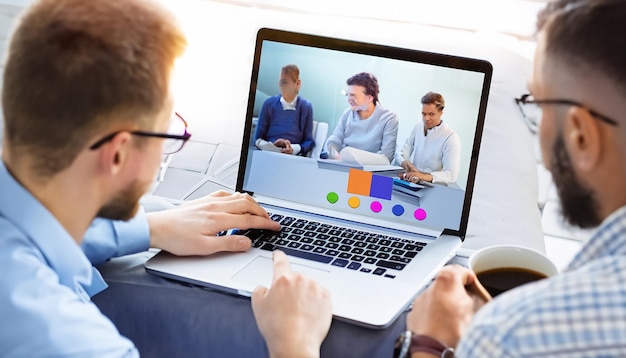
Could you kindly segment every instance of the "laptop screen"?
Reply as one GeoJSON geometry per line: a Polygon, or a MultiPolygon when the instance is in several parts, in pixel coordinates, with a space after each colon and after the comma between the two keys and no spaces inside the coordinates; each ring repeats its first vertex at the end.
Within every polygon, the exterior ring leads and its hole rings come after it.
{"type": "Polygon", "coordinates": [[[467,223],[492,70],[491,65],[486,61],[387,46],[271,29],[260,29],[257,36],[237,186],[237,190],[275,199],[286,205],[308,206],[314,212],[329,216],[349,216],[359,222],[387,222],[391,228],[397,223],[409,227],[433,229],[464,237],[467,223]],[[422,98],[429,92],[442,95],[435,98],[438,106],[441,97],[445,103],[441,117],[441,124],[428,130],[431,113],[423,113],[422,98]],[[291,104],[281,101],[281,87],[297,85],[288,81],[292,77],[293,67],[281,78],[284,65],[296,65],[299,72],[298,100],[291,104]],[[406,172],[401,165],[403,161],[409,162],[422,173],[432,174],[433,182],[424,181],[413,184],[399,178],[406,172]],[[281,144],[277,139],[289,139],[300,151],[297,155],[281,153],[281,144]],[[364,118],[359,117],[366,112],[368,100],[374,104],[374,111],[364,118]],[[347,85],[348,78],[356,79],[358,85],[347,85]],[[372,80],[377,84],[378,90],[371,86],[372,80]]]}

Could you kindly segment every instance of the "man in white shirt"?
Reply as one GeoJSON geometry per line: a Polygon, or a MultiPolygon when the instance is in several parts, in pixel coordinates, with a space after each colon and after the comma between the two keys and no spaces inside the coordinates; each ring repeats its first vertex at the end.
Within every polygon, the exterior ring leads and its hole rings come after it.
{"type": "Polygon", "coordinates": [[[401,151],[396,154],[396,161],[405,169],[405,173],[399,176],[403,179],[416,183],[422,181],[449,184],[457,181],[460,163],[461,143],[459,137],[442,119],[445,102],[441,93],[428,92],[421,98],[422,108],[422,122],[416,125],[407,139],[401,151]]]}

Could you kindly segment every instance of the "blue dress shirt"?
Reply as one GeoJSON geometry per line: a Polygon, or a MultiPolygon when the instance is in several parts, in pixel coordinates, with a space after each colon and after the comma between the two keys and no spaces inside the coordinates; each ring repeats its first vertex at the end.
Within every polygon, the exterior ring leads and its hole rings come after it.
{"type": "Polygon", "coordinates": [[[477,313],[472,324],[457,347],[457,357],[604,357],[626,357],[626,205],[608,217],[581,250],[562,274],[514,289],[497,297],[477,313]]]}
{"type": "Polygon", "coordinates": [[[0,277],[0,357],[74,356],[79,357],[133,357],[139,355],[133,343],[119,334],[112,322],[100,312],[90,299],[90,295],[107,286],[90,261],[101,262],[113,256],[146,250],[149,245],[149,230],[143,214],[126,224],[99,219],[93,224],[83,243],[84,252],[51,213],[19,183],[9,173],[4,163],[0,162],[0,263],[2,270],[0,277]]]}

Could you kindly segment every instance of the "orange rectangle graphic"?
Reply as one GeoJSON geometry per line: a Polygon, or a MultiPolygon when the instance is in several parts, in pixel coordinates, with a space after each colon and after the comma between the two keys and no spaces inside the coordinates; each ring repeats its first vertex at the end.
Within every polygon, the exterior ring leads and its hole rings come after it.
{"type": "Polygon", "coordinates": [[[348,193],[366,196],[370,196],[370,189],[372,181],[372,173],[370,172],[360,170],[351,168],[349,172],[348,184],[347,191],[348,193]]]}

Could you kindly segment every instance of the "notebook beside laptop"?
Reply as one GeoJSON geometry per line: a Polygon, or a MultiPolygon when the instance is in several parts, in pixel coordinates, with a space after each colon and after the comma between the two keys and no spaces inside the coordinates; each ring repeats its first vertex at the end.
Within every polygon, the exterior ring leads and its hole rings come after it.
{"type": "Polygon", "coordinates": [[[253,248],[247,253],[221,253],[207,257],[177,257],[161,251],[146,263],[147,272],[248,297],[257,285],[270,285],[272,272],[272,249],[281,249],[289,255],[293,270],[312,276],[331,291],[334,317],[362,325],[379,328],[387,327],[402,313],[442,266],[453,256],[465,237],[492,72],[491,65],[487,61],[272,29],[260,29],[257,38],[236,191],[249,192],[283,227],[280,233],[257,231],[243,232],[253,238],[253,248]],[[298,65],[302,82],[300,95],[313,103],[314,120],[328,123],[330,135],[339,117],[348,106],[342,92],[346,87],[346,79],[359,72],[371,72],[379,79],[381,105],[396,113],[399,121],[397,147],[401,148],[415,125],[421,123],[421,97],[428,91],[441,92],[446,102],[443,119],[460,137],[462,146],[458,181],[452,184],[420,186],[417,194],[402,192],[394,181],[395,174],[384,175],[376,172],[323,164],[325,159],[296,156],[261,150],[254,146],[253,122],[264,100],[278,92],[277,81],[281,66],[292,63],[298,65]]]}

